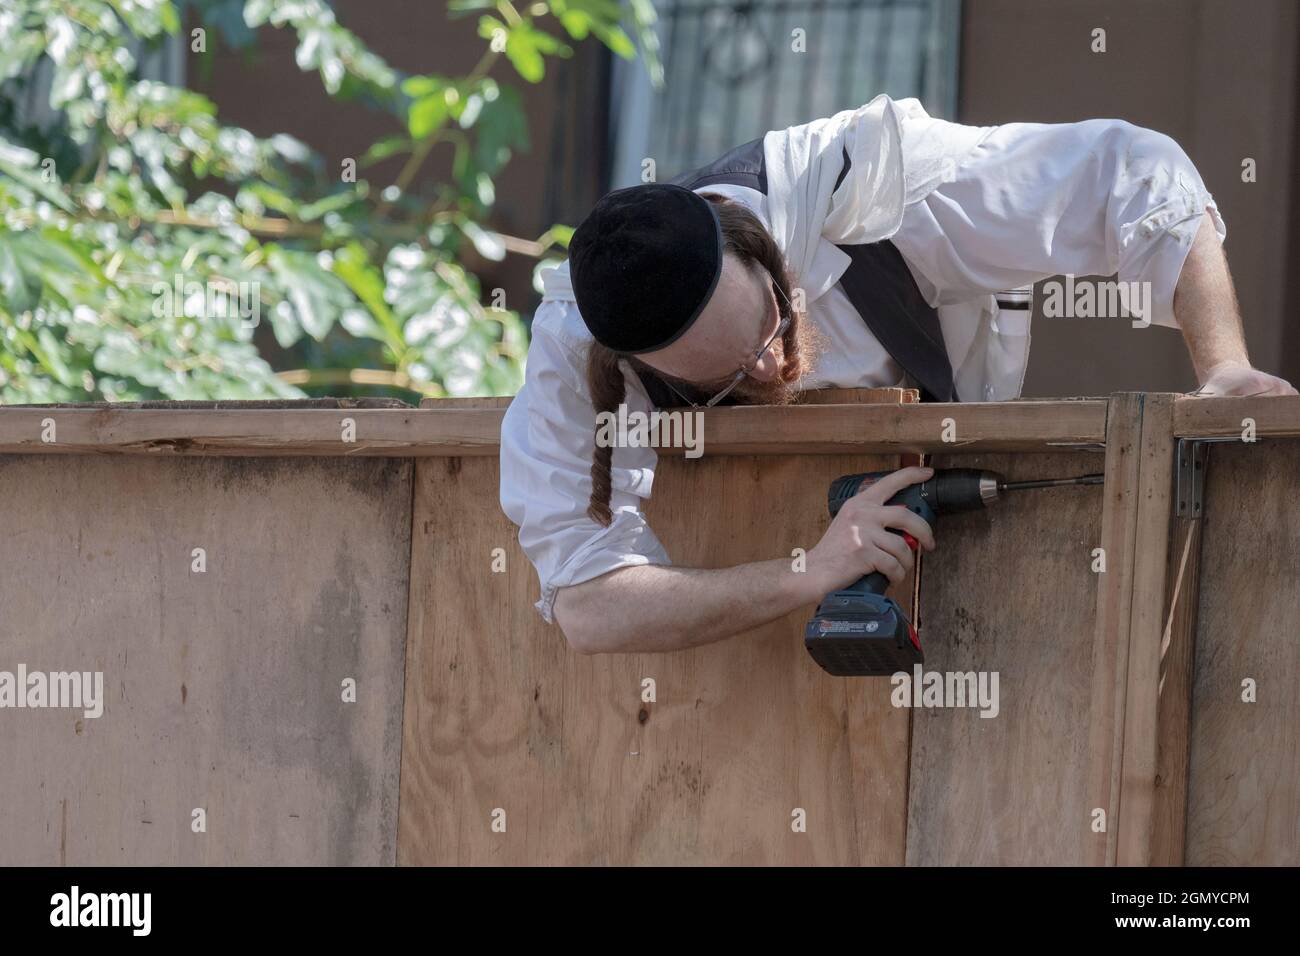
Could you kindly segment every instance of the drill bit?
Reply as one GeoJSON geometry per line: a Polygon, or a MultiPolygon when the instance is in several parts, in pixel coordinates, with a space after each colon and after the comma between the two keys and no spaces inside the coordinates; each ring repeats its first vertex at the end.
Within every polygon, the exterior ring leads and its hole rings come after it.
{"type": "Polygon", "coordinates": [[[1104,480],[1104,474],[1093,474],[1070,478],[1033,480],[1010,482],[1004,481],[999,483],[999,492],[1011,490],[1021,490],[1076,485],[1085,485],[1102,484],[1104,480]]]}

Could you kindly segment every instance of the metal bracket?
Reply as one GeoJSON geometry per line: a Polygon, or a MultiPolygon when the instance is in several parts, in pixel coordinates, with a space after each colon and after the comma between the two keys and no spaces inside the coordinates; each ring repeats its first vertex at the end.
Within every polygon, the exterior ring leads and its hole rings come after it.
{"type": "Polygon", "coordinates": [[[1176,516],[1199,519],[1203,513],[1205,476],[1207,468],[1209,445],[1204,439],[1178,439],[1176,451],[1176,516]]]}

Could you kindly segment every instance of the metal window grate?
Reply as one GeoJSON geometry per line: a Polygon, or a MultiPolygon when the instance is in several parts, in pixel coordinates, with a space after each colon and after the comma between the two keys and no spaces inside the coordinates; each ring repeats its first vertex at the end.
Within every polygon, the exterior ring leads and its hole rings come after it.
{"type": "Polygon", "coordinates": [[[767,130],[795,125],[863,104],[882,91],[896,98],[918,96],[933,115],[951,116],[955,106],[958,0],[671,0],[657,5],[665,71],[665,87],[655,91],[625,68],[612,100],[617,139],[614,186],[640,181],[642,159],[654,158],[657,179],[664,180],[708,161],[767,130]],[[803,53],[795,50],[795,30],[802,30],[803,53]]]}

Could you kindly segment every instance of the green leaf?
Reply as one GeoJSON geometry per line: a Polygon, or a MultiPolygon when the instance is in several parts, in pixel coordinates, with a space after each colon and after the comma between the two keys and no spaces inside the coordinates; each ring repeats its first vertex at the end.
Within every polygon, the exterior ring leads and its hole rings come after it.
{"type": "Polygon", "coordinates": [[[264,207],[291,217],[298,215],[299,206],[295,198],[283,191],[265,182],[253,182],[246,185],[246,191],[260,200],[264,207]]]}
{"type": "Polygon", "coordinates": [[[617,26],[609,27],[597,26],[592,28],[596,34],[612,52],[624,59],[631,60],[635,58],[636,52],[635,46],[630,38],[622,28],[617,26]]]}
{"type": "Polygon", "coordinates": [[[402,92],[413,98],[420,98],[442,92],[446,85],[446,79],[431,75],[415,75],[404,80],[401,85],[402,92]]]}
{"type": "Polygon", "coordinates": [[[244,20],[248,27],[253,28],[263,25],[269,20],[275,0],[247,0],[244,9],[244,20]]]}
{"type": "Polygon", "coordinates": [[[0,138],[0,174],[7,176],[27,189],[45,199],[66,212],[72,212],[75,208],[73,204],[64,194],[56,182],[46,182],[42,171],[36,169],[41,164],[42,158],[35,152],[15,146],[0,138]]]}
{"type": "Polygon", "coordinates": [[[381,342],[385,340],[382,329],[369,312],[362,309],[346,309],[341,316],[340,323],[346,331],[354,337],[373,339],[381,342]]]}
{"type": "Polygon", "coordinates": [[[575,231],[574,227],[562,224],[553,224],[547,231],[546,235],[562,246],[567,248],[575,231]]]}
{"type": "Polygon", "coordinates": [[[315,256],[300,251],[270,247],[267,258],[269,268],[281,286],[298,324],[307,334],[318,341],[322,340],[337,320],[343,308],[351,304],[351,297],[345,284],[338,277],[322,269],[315,256]]]}
{"type": "Polygon", "coordinates": [[[41,286],[38,276],[29,276],[21,266],[11,239],[5,233],[0,233],[0,301],[5,309],[13,313],[21,313],[34,309],[39,302],[41,286]]]}
{"type": "Polygon", "coordinates": [[[520,27],[510,31],[506,41],[505,53],[520,75],[529,82],[536,83],[543,79],[545,71],[544,59],[539,50],[531,32],[520,27]]]}
{"type": "Polygon", "coordinates": [[[577,40],[585,39],[589,35],[592,25],[592,19],[586,12],[574,10],[567,10],[559,14],[559,20],[571,37],[577,40]]]}
{"type": "Polygon", "coordinates": [[[491,176],[504,166],[515,149],[526,151],[529,147],[527,120],[519,95],[514,88],[500,88],[497,96],[485,103],[476,126],[478,135],[475,143],[474,158],[478,166],[491,176]]]}
{"type": "Polygon", "coordinates": [[[484,39],[491,41],[498,35],[507,36],[511,30],[500,20],[491,16],[484,15],[479,18],[478,25],[478,35],[484,39]]]}
{"type": "Polygon", "coordinates": [[[42,326],[37,333],[43,352],[41,360],[60,384],[70,387],[76,384],[76,379],[65,363],[61,352],[67,348],[65,344],[57,340],[49,328],[42,326]]]}
{"type": "Polygon", "coordinates": [[[84,88],[86,77],[86,71],[78,64],[65,63],[56,67],[51,83],[49,101],[51,108],[60,109],[80,95],[84,88]]]}
{"type": "Polygon", "coordinates": [[[180,21],[178,13],[172,3],[168,2],[159,3],[159,18],[163,29],[169,34],[174,34],[180,29],[180,21]]]}
{"type": "Polygon", "coordinates": [[[420,140],[430,135],[442,126],[448,118],[448,108],[444,94],[439,92],[422,98],[412,102],[408,112],[407,125],[413,139],[420,140]]]}
{"type": "Polygon", "coordinates": [[[506,250],[499,235],[485,230],[475,222],[467,220],[460,223],[461,229],[471,241],[476,249],[483,257],[493,261],[500,261],[505,258],[506,250]]]}
{"type": "Polygon", "coordinates": [[[48,229],[41,232],[28,232],[12,234],[8,239],[8,247],[18,267],[25,275],[28,288],[38,290],[37,295],[67,308],[85,303],[95,286],[103,282],[104,278],[98,267],[81,249],[56,230],[48,229]]]}
{"type": "Polygon", "coordinates": [[[299,218],[304,222],[312,222],[331,212],[336,212],[342,210],[355,203],[359,202],[360,198],[356,192],[349,189],[320,199],[316,201],[299,207],[298,212],[299,218]]]}
{"type": "Polygon", "coordinates": [[[529,25],[526,28],[535,47],[539,52],[567,56],[571,55],[572,49],[558,39],[543,31],[538,30],[529,25]]]}
{"type": "Polygon", "coordinates": [[[0,45],[0,83],[25,71],[30,63],[36,59],[43,51],[45,46],[43,37],[34,30],[14,36],[7,37],[6,42],[0,45]]]}
{"type": "Polygon", "coordinates": [[[151,385],[156,384],[159,380],[155,369],[151,369],[136,340],[128,334],[114,331],[108,334],[103,345],[96,350],[94,357],[95,367],[104,373],[136,379],[151,385]]]}
{"type": "Polygon", "coordinates": [[[272,136],[268,141],[269,145],[279,155],[289,162],[303,164],[310,162],[313,157],[309,147],[297,138],[283,133],[272,136]]]}
{"type": "Polygon", "coordinates": [[[372,165],[394,155],[411,151],[413,144],[407,136],[394,135],[380,140],[371,145],[359,159],[358,165],[364,167],[372,165]]]}
{"type": "Polygon", "coordinates": [[[384,278],[378,269],[372,265],[364,248],[354,240],[334,255],[333,270],[347,285],[387,334],[386,340],[389,344],[400,343],[401,337],[400,325],[392,313],[384,297],[384,278]]]}

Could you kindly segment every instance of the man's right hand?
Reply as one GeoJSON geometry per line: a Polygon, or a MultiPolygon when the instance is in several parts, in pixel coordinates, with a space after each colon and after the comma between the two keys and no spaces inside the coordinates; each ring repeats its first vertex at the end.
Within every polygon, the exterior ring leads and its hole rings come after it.
{"type": "Polygon", "coordinates": [[[819,593],[824,594],[848,586],[860,578],[875,571],[881,572],[894,584],[901,582],[914,567],[914,557],[904,538],[889,529],[897,529],[911,535],[927,551],[934,551],[935,541],[931,527],[923,518],[901,505],[888,506],[884,503],[909,486],[923,482],[933,476],[933,469],[928,467],[907,467],[894,472],[864,488],[843,504],[818,544],[808,552],[807,573],[816,581],[819,593]]]}
{"type": "Polygon", "coordinates": [[[933,469],[910,467],[890,474],[846,501],[817,545],[809,550],[805,572],[794,574],[788,557],[715,569],[698,569],[653,565],[621,567],[579,584],[561,588],[554,603],[555,616],[571,646],[582,653],[671,651],[711,643],[765,625],[799,608],[813,605],[826,595],[877,569],[894,582],[904,579],[915,561],[903,538],[887,529],[896,528],[913,536],[927,551],[934,548],[933,532],[924,520],[904,507],[883,505],[897,493],[932,476],[933,469]]]}

